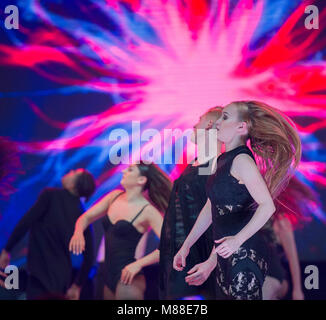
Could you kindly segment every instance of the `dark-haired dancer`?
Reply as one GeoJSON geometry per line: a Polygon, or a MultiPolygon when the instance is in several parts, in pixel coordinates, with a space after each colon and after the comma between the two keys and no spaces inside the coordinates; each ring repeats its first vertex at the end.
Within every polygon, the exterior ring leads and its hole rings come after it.
{"type": "Polygon", "coordinates": [[[219,256],[217,260],[216,273],[217,287],[226,299],[248,300],[255,299],[262,299],[262,287],[266,275],[268,263],[268,246],[260,231],[275,211],[273,199],[277,197],[293,173],[290,169],[293,161],[295,168],[298,164],[301,156],[301,143],[297,132],[290,119],[276,109],[258,101],[239,101],[227,105],[223,110],[223,115],[217,122],[217,139],[225,143],[226,152],[218,157],[216,172],[209,179],[207,185],[208,199],[193,228],[174,259],[174,268],[179,271],[183,270],[190,249],[205,230],[212,224],[215,241],[218,245],[216,251],[219,256]],[[259,156],[263,177],[256,165],[254,155],[246,145],[248,139],[254,153],[259,156]]]}
{"type": "Polygon", "coordinates": [[[283,265],[284,260],[288,261],[292,284],[292,293],[291,295],[293,300],[303,300],[304,296],[302,288],[300,266],[296,244],[293,230],[299,228],[303,227],[304,223],[311,220],[311,213],[319,203],[318,199],[310,188],[294,176],[290,181],[287,187],[280,195],[275,202],[277,214],[264,226],[264,232],[266,229],[266,235],[270,238],[269,242],[272,254],[271,261],[263,287],[263,300],[275,300],[284,298],[288,292],[290,279],[288,274],[283,265]]]}
{"type": "MultiPolygon", "coordinates": [[[[208,299],[213,299],[215,296],[215,288],[213,276],[208,279],[209,274],[215,268],[216,262],[215,254],[211,257],[213,260],[211,264],[204,263],[210,256],[213,246],[212,229],[208,229],[191,250],[188,257],[188,265],[194,267],[180,272],[173,269],[173,258],[180,248],[194,224],[207,199],[205,188],[206,183],[212,169],[213,163],[210,164],[211,168],[208,168],[209,162],[201,163],[197,160],[193,163],[188,165],[179,178],[175,180],[168,207],[165,213],[161,236],[160,247],[160,299],[177,299],[189,296],[201,295],[208,299]],[[200,174],[199,170],[205,168],[210,169],[206,174],[200,174]]],[[[215,123],[222,113],[222,107],[213,107],[201,116],[198,122],[194,127],[194,131],[191,139],[197,146],[199,150],[199,143],[205,144],[206,151],[210,148],[209,137],[209,133],[211,129],[215,129],[215,123]]],[[[217,148],[217,152],[216,156],[220,153],[221,143],[214,141],[213,142],[217,148]]]]}
{"type": "Polygon", "coordinates": [[[49,294],[66,294],[69,299],[79,299],[81,288],[87,279],[89,271],[93,263],[93,237],[90,228],[86,233],[86,248],[83,263],[78,275],[69,288],[72,281],[72,267],[70,255],[68,248],[69,240],[73,233],[75,223],[77,219],[84,211],[79,197],[84,197],[89,198],[95,189],[95,182],[93,176],[87,171],[83,169],[76,170],[72,170],[62,178],[62,182],[63,188],[47,188],[42,191],[38,199],[31,209],[27,212],[19,222],[13,231],[5,247],[2,251],[0,258],[0,267],[5,268],[10,262],[10,253],[14,247],[23,237],[30,230],[28,249],[27,263],[29,275],[26,293],[27,299],[36,299],[44,297],[49,294]]]}
{"type": "Polygon", "coordinates": [[[159,253],[158,249],[135,261],[135,249],[142,235],[151,227],[159,238],[163,219],[160,213],[165,211],[171,191],[171,183],[167,175],[156,165],[141,163],[132,165],[123,171],[123,177],[121,181],[124,190],[113,190],[80,217],[77,221],[74,234],[70,242],[69,249],[77,255],[85,249],[85,242],[83,233],[87,226],[102,217],[105,231],[105,262],[107,271],[106,282],[104,289],[104,299],[113,300],[143,300],[146,287],[145,279],[141,268],[159,262],[159,253]],[[148,202],[144,195],[144,191],[148,191],[148,195],[153,205],[148,202]]]}

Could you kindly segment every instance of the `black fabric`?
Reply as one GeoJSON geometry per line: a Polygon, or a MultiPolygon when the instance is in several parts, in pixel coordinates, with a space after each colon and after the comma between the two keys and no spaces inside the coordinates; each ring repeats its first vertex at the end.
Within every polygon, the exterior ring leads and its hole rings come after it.
{"type": "Polygon", "coordinates": [[[268,243],[269,251],[269,256],[270,256],[268,268],[267,275],[276,279],[281,282],[284,280],[288,280],[288,275],[286,270],[283,264],[285,259],[286,261],[285,254],[283,248],[275,234],[273,227],[273,221],[271,218],[264,226],[261,230],[266,242],[268,243]]]}
{"type": "Polygon", "coordinates": [[[182,271],[177,271],[173,269],[173,258],[180,248],[190,232],[207,200],[205,187],[208,175],[199,175],[199,168],[208,167],[208,162],[199,166],[188,165],[179,178],[174,181],[173,187],[165,215],[161,232],[160,247],[160,270],[159,295],[160,299],[177,299],[188,296],[204,294],[208,298],[214,298],[215,294],[214,289],[215,286],[213,276],[210,276],[206,282],[200,286],[189,286],[185,281],[186,274],[194,265],[205,261],[210,256],[213,245],[212,236],[212,229],[210,228],[200,237],[190,250],[186,263],[186,268],[182,271]]]}
{"type": "MultiPolygon", "coordinates": [[[[133,223],[137,217],[141,214],[144,209],[148,204],[146,204],[130,222],[126,220],[120,220],[113,224],[107,215],[102,219],[104,229],[105,247],[105,255],[106,285],[110,288],[112,292],[115,292],[117,284],[120,281],[122,269],[127,265],[135,261],[135,251],[139,241],[143,234],[138,231],[134,226],[133,223]]],[[[112,202],[123,193],[122,192],[116,196],[112,202]]],[[[141,270],[139,274],[144,274],[141,270]]]]}
{"type": "MultiPolygon", "coordinates": [[[[247,146],[242,145],[234,149],[219,156],[217,163],[217,168],[215,174],[210,177],[206,185],[207,193],[212,205],[212,222],[214,239],[217,240],[227,236],[232,236],[238,233],[241,229],[247,225],[255,212],[254,201],[244,184],[239,184],[237,179],[230,174],[230,170],[234,159],[237,155],[244,153],[249,155],[254,159],[253,155],[247,146]]],[[[266,275],[269,258],[267,242],[260,231],[259,231],[241,245],[240,249],[226,259],[218,256],[218,264],[216,270],[216,280],[220,290],[218,290],[223,292],[225,299],[262,299],[262,293],[261,288],[266,275]]]]}
{"type": "Polygon", "coordinates": [[[39,299],[45,297],[48,292],[46,288],[43,285],[38,278],[31,276],[28,277],[26,292],[26,299],[29,300],[34,300],[39,299]]]}
{"type": "MultiPolygon", "coordinates": [[[[27,267],[29,274],[33,279],[32,283],[39,282],[46,292],[65,293],[72,281],[72,266],[69,248],[69,243],[74,231],[75,223],[78,218],[84,211],[80,199],[64,189],[54,188],[46,188],[41,193],[38,199],[31,209],[25,214],[14,229],[5,247],[8,252],[19,242],[28,231],[30,232],[28,244],[27,267]]],[[[93,263],[94,256],[93,241],[93,236],[91,226],[84,232],[86,245],[83,259],[83,263],[79,272],[74,282],[81,287],[87,279],[89,271],[93,263]]]]}
{"type": "Polygon", "coordinates": [[[268,267],[267,276],[274,278],[281,282],[284,280],[288,280],[288,275],[286,270],[282,263],[282,256],[283,258],[282,248],[279,249],[278,247],[271,246],[270,251],[270,262],[268,267]]]}

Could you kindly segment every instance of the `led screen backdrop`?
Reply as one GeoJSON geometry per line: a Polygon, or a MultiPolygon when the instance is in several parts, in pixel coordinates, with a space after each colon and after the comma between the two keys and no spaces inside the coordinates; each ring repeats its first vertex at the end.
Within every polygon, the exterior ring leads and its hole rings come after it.
{"type": "MultiPolygon", "coordinates": [[[[0,134],[18,143],[24,172],[15,182],[16,191],[6,200],[1,199],[0,248],[4,245],[16,223],[32,204],[45,186],[59,186],[62,175],[74,168],[85,167],[96,176],[99,187],[87,206],[93,203],[103,195],[119,185],[123,165],[112,163],[112,155],[119,156],[119,148],[129,153],[129,160],[141,152],[149,154],[174,180],[186,164],[174,164],[186,157],[186,153],[176,154],[175,140],[171,143],[164,133],[177,128],[181,132],[191,128],[206,109],[216,105],[225,105],[233,100],[246,99],[262,100],[282,110],[293,119],[298,128],[303,145],[303,156],[297,177],[317,192],[325,206],[325,107],[326,103],[325,34],[326,10],[324,1],[308,1],[317,6],[319,13],[319,29],[305,28],[307,2],[295,0],[237,0],[210,1],[116,0],[50,0],[44,1],[24,0],[20,1],[0,1],[0,69],[1,73],[0,96],[1,123],[0,134]],[[15,4],[19,10],[19,29],[6,29],[4,22],[6,18],[5,6],[15,4]],[[115,129],[124,129],[127,134],[117,137],[115,129]]],[[[311,211],[312,220],[305,228],[296,232],[299,255],[302,260],[326,260],[325,222],[325,207],[320,206],[311,211]]],[[[16,253],[16,260],[24,259],[26,252],[23,245],[16,253]]],[[[188,157],[193,156],[194,149],[190,146],[188,157]]]]}

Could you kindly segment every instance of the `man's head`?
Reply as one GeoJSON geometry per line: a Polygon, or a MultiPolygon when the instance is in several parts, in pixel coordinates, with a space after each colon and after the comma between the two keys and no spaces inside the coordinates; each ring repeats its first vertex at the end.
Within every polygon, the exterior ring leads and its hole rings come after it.
{"type": "Polygon", "coordinates": [[[93,176],[86,170],[81,168],[78,169],[69,171],[66,175],[62,177],[62,183],[63,187],[72,193],[80,197],[85,197],[87,201],[88,200],[95,190],[96,186],[95,180],[93,176]]]}
{"type": "Polygon", "coordinates": [[[207,134],[208,130],[212,129],[216,129],[216,121],[221,117],[222,113],[222,107],[218,106],[211,108],[207,111],[200,117],[198,121],[193,127],[193,132],[191,136],[191,141],[196,144],[200,140],[200,136],[204,135],[203,134],[207,136],[207,134]]]}

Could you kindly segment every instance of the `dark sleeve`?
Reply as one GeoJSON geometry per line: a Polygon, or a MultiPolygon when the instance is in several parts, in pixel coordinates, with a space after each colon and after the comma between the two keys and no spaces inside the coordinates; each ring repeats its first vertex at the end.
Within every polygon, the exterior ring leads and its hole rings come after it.
{"type": "Polygon", "coordinates": [[[9,238],[5,247],[6,252],[10,252],[15,245],[22,239],[29,230],[33,224],[37,221],[43,216],[47,209],[49,202],[49,196],[50,192],[48,189],[44,189],[39,196],[36,202],[24,216],[20,220],[14,229],[9,238]]]}
{"type": "Polygon", "coordinates": [[[94,246],[93,233],[92,226],[89,226],[85,231],[84,236],[85,234],[85,251],[83,255],[83,262],[79,271],[75,279],[74,283],[79,286],[83,286],[87,280],[89,272],[94,262],[94,246]]]}
{"type": "Polygon", "coordinates": [[[168,207],[165,213],[161,230],[160,242],[159,243],[159,248],[161,255],[171,255],[174,253],[175,235],[175,227],[176,223],[175,214],[175,209],[174,205],[175,197],[175,188],[173,187],[169,201],[168,207]]]}

